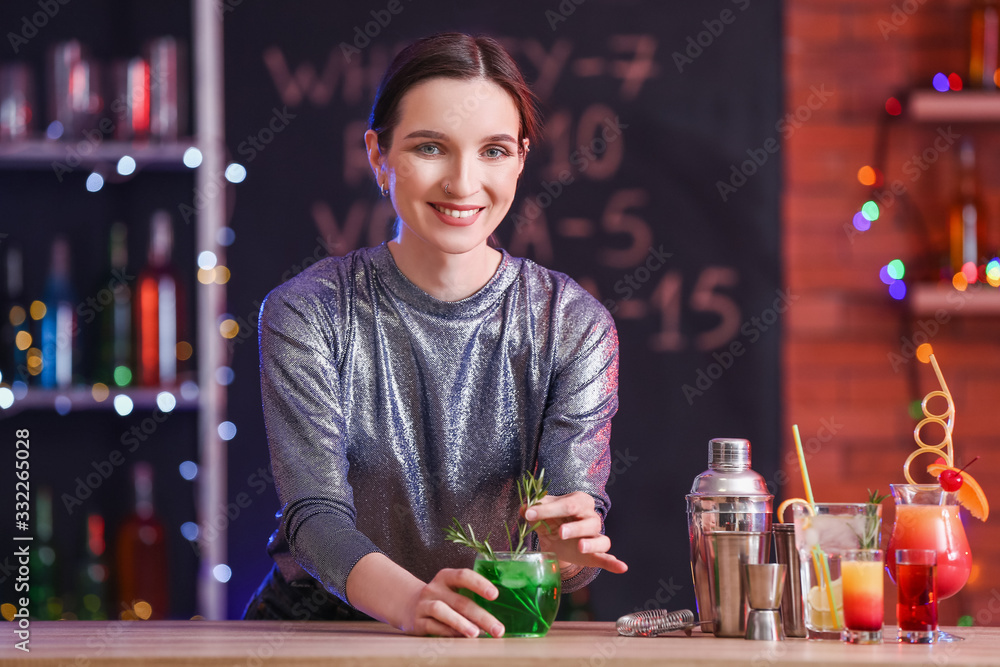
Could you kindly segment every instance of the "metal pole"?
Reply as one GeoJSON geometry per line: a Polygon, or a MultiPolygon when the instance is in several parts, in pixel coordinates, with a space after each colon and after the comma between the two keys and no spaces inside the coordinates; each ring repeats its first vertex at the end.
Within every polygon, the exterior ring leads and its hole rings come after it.
{"type": "MultiPolygon", "coordinates": [[[[211,620],[224,620],[226,609],[226,586],[215,577],[214,567],[227,561],[227,530],[211,523],[225,505],[227,481],[227,449],[217,430],[226,413],[226,389],[215,380],[215,370],[226,362],[226,342],[218,330],[217,322],[225,307],[225,286],[213,282],[207,285],[198,282],[197,338],[198,380],[200,389],[199,432],[200,466],[197,503],[199,535],[212,534],[212,540],[200,539],[201,553],[198,580],[198,605],[200,615],[211,620]]],[[[224,158],[223,22],[214,0],[192,0],[194,100],[197,147],[202,151],[203,161],[196,174],[196,196],[193,204],[197,214],[196,254],[209,249],[214,252],[220,265],[225,265],[225,248],[218,243],[218,231],[225,225],[226,189],[224,158]]]]}

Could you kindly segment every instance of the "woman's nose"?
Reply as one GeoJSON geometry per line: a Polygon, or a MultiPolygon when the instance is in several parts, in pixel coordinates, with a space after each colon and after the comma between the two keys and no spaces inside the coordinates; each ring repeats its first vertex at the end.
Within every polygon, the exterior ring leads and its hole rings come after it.
{"type": "Polygon", "coordinates": [[[448,184],[448,195],[457,200],[461,200],[477,193],[481,187],[481,179],[477,160],[473,157],[459,155],[450,164],[444,183],[448,184]]]}

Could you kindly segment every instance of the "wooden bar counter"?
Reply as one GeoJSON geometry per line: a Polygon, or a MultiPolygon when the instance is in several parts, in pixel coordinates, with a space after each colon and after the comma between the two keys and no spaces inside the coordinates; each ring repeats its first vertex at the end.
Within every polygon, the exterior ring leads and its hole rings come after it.
{"type": "MultiPolygon", "coordinates": [[[[612,622],[557,622],[546,638],[516,639],[448,639],[407,636],[383,624],[371,622],[166,621],[136,622],[72,622],[31,622],[30,654],[15,648],[14,624],[10,623],[0,654],[0,664],[63,667],[88,667],[100,665],[157,667],[202,665],[259,667],[265,665],[288,667],[324,666],[376,667],[402,665],[409,667],[468,667],[499,665],[506,667],[684,665],[716,667],[740,665],[808,665],[817,667],[909,664],[957,667],[1000,664],[1000,628],[948,628],[966,638],[963,642],[925,646],[890,643],[873,646],[855,646],[832,642],[809,642],[803,639],[769,642],[719,638],[696,631],[691,638],[678,633],[652,638],[619,638],[612,622]]],[[[895,627],[886,627],[886,636],[895,636],[895,627]]]]}

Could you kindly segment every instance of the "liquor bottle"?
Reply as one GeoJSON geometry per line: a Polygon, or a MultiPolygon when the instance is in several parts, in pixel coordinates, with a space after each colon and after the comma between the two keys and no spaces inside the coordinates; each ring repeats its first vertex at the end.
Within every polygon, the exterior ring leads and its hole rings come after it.
{"type": "Polygon", "coordinates": [[[100,304],[110,301],[101,312],[101,336],[99,342],[99,366],[94,377],[110,386],[126,387],[132,383],[134,363],[132,328],[132,277],[127,274],[127,229],[124,223],[116,222],[111,227],[109,244],[110,256],[110,270],[106,279],[101,282],[101,289],[110,291],[110,298],[101,299],[100,304]]]}
{"type": "Polygon", "coordinates": [[[81,620],[107,620],[107,592],[108,570],[105,560],[105,522],[100,514],[92,513],[87,515],[87,539],[78,578],[78,599],[77,617],[81,620]]]}
{"type": "Polygon", "coordinates": [[[22,253],[19,246],[10,242],[6,247],[4,272],[5,280],[5,298],[2,308],[0,327],[0,349],[3,355],[0,365],[0,382],[10,386],[17,382],[27,383],[29,377],[27,361],[27,352],[32,342],[27,311],[22,300],[23,282],[22,253]]]}
{"type": "Polygon", "coordinates": [[[136,297],[136,330],[138,383],[145,386],[167,385],[175,382],[177,375],[177,345],[181,331],[182,296],[180,284],[171,262],[173,235],[170,214],[163,210],[157,210],[152,217],[150,227],[150,239],[147,266],[139,273],[136,297]]]}
{"type": "Polygon", "coordinates": [[[76,300],[70,277],[70,247],[66,238],[58,235],[53,242],[51,267],[43,297],[45,312],[41,322],[41,386],[48,388],[68,388],[73,382],[75,369],[78,359],[77,347],[76,300]]]}
{"type": "Polygon", "coordinates": [[[53,532],[52,521],[52,496],[50,488],[42,487],[36,493],[35,516],[36,538],[29,555],[31,572],[29,596],[31,617],[43,620],[60,620],[62,613],[62,601],[57,592],[57,563],[56,554],[52,541],[53,532]]]}
{"type": "Polygon", "coordinates": [[[969,82],[972,87],[986,89],[995,89],[1000,86],[1000,35],[1000,0],[974,0],[972,5],[969,82]]]}
{"type": "Polygon", "coordinates": [[[149,463],[139,462],[132,468],[135,491],[135,507],[131,515],[126,518],[119,529],[117,543],[117,581],[120,606],[141,619],[166,619],[169,604],[168,556],[164,526],[155,513],[153,499],[153,469],[149,463]]]}
{"type": "Polygon", "coordinates": [[[958,190],[949,212],[950,266],[952,275],[960,272],[966,263],[971,262],[978,268],[982,256],[986,252],[985,230],[986,226],[976,180],[974,146],[970,140],[963,138],[959,151],[959,181],[958,190]]]}

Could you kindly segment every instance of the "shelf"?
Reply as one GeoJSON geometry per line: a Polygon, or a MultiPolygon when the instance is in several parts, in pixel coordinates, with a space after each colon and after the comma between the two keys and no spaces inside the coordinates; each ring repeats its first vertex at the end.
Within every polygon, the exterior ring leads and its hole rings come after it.
{"type": "Polygon", "coordinates": [[[911,287],[909,300],[912,312],[919,315],[933,315],[942,309],[952,315],[973,316],[1000,316],[1000,289],[987,286],[972,286],[962,292],[948,285],[928,284],[918,284],[911,287]]]}
{"type": "Polygon", "coordinates": [[[18,399],[8,408],[0,410],[0,419],[25,410],[43,410],[56,411],[56,401],[62,396],[70,401],[70,413],[80,411],[97,411],[114,412],[114,397],[120,395],[127,395],[133,401],[133,412],[151,410],[157,407],[156,397],[163,391],[169,391],[176,398],[176,405],[172,411],[183,411],[196,410],[199,406],[198,392],[185,392],[195,394],[190,398],[183,398],[179,387],[151,387],[135,388],[111,392],[108,398],[103,401],[97,401],[92,395],[90,386],[81,386],[65,390],[30,388],[22,398],[18,399]]]}
{"type": "Polygon", "coordinates": [[[82,138],[79,142],[36,140],[0,143],[0,169],[55,169],[54,162],[68,169],[91,168],[100,165],[116,164],[121,157],[128,155],[135,159],[137,172],[146,168],[177,171],[188,171],[182,160],[184,152],[195,144],[195,139],[173,143],[137,143],[121,141],[103,141],[95,146],[82,138]]]}
{"type": "Polygon", "coordinates": [[[917,90],[910,93],[906,113],[914,121],[935,122],[1000,122],[1000,91],[959,91],[939,92],[935,90],[917,90]]]}

